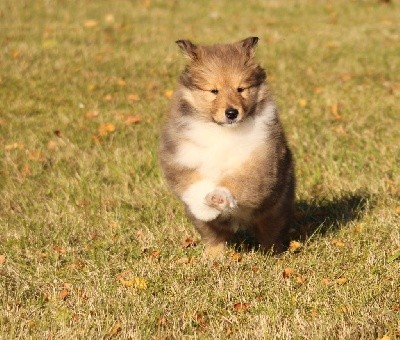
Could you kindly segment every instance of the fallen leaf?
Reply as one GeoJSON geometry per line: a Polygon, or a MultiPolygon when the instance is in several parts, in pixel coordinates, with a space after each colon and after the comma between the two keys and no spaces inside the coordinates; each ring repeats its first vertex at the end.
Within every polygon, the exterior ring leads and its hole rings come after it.
{"type": "Polygon", "coordinates": [[[197,312],[194,318],[194,321],[200,326],[204,328],[208,326],[208,319],[206,314],[201,312],[197,312]]]}
{"type": "Polygon", "coordinates": [[[87,119],[91,119],[95,118],[99,116],[99,112],[97,111],[88,111],[90,112],[86,112],[85,116],[87,119]]]}
{"type": "Polygon", "coordinates": [[[171,98],[173,94],[173,90],[167,90],[164,92],[164,96],[168,98],[171,98]]]}
{"type": "Polygon", "coordinates": [[[15,59],[19,59],[21,56],[21,51],[19,50],[14,50],[12,53],[12,58],[15,59]]]}
{"type": "Polygon", "coordinates": [[[396,206],[395,212],[398,214],[400,214],[400,206],[398,206],[397,208],[396,206]]]}
{"type": "Polygon", "coordinates": [[[140,277],[133,277],[135,278],[125,280],[124,278],[120,278],[119,280],[123,286],[128,287],[133,287],[138,289],[143,290],[147,289],[147,282],[144,278],[140,277]]]}
{"type": "Polygon", "coordinates": [[[160,327],[166,326],[168,322],[166,318],[165,317],[161,317],[158,321],[158,326],[162,326],[160,327]]]}
{"type": "Polygon", "coordinates": [[[109,134],[114,132],[116,128],[115,128],[114,124],[110,123],[104,123],[98,128],[98,132],[100,136],[105,136],[109,134]]]}
{"type": "Polygon", "coordinates": [[[66,249],[65,248],[61,246],[55,245],[54,247],[53,245],[53,250],[58,254],[64,254],[66,253],[66,249]]]}
{"type": "Polygon", "coordinates": [[[285,268],[282,274],[285,279],[290,277],[293,273],[293,269],[291,268],[285,268]]]}
{"type": "Polygon", "coordinates": [[[306,105],[307,107],[307,103],[308,103],[306,99],[302,98],[298,100],[298,102],[300,106],[304,108],[306,105]]]}
{"type": "Polygon", "coordinates": [[[141,117],[138,115],[128,115],[130,116],[125,116],[123,119],[125,125],[130,125],[139,123],[141,121],[141,117]]]}
{"type": "Polygon", "coordinates": [[[353,230],[354,233],[361,233],[363,229],[363,225],[358,225],[354,227],[353,230]]]}
{"type": "Polygon", "coordinates": [[[195,247],[197,244],[195,240],[191,237],[190,236],[185,238],[181,241],[181,247],[184,248],[195,247]]]}
{"type": "Polygon", "coordinates": [[[115,336],[122,331],[122,327],[120,323],[118,322],[116,322],[111,328],[105,337],[110,338],[115,336]]]}
{"type": "Polygon", "coordinates": [[[46,159],[40,150],[37,150],[33,149],[35,150],[30,150],[28,153],[28,158],[29,160],[38,161],[42,161],[46,159]]]}
{"type": "Polygon", "coordinates": [[[291,241],[289,245],[289,248],[290,252],[294,253],[295,252],[299,251],[301,249],[302,245],[300,242],[296,241],[291,241]]]}
{"type": "Polygon", "coordinates": [[[330,282],[329,278],[322,278],[321,281],[322,284],[326,285],[330,285],[331,284],[331,280],[330,282]]]}
{"type": "Polygon", "coordinates": [[[6,261],[6,256],[4,255],[0,255],[0,265],[4,264],[6,261]]]}
{"type": "Polygon", "coordinates": [[[322,87],[315,87],[314,89],[314,93],[317,94],[319,94],[323,92],[324,90],[324,88],[322,87]]]}
{"type": "Polygon", "coordinates": [[[187,256],[183,257],[177,260],[176,263],[177,264],[181,265],[182,264],[189,264],[193,262],[194,262],[195,258],[193,256],[191,257],[185,257],[187,256]]]}
{"type": "Polygon", "coordinates": [[[59,299],[63,300],[67,300],[66,299],[69,295],[69,290],[67,288],[63,288],[59,293],[58,295],[59,299]]]}
{"type": "Polygon", "coordinates": [[[104,96],[103,99],[104,101],[109,102],[113,100],[113,96],[110,94],[108,94],[104,96]]]}
{"type": "Polygon", "coordinates": [[[28,164],[24,164],[24,166],[23,166],[21,171],[23,176],[24,176],[28,177],[32,175],[32,172],[30,166],[28,164]]]}
{"type": "Polygon", "coordinates": [[[106,22],[110,24],[114,22],[115,20],[114,15],[112,14],[107,14],[104,19],[106,22]]]}
{"type": "Polygon", "coordinates": [[[297,276],[296,277],[296,283],[300,284],[298,285],[303,285],[307,280],[304,276],[299,275],[297,276]]]}
{"type": "Polygon", "coordinates": [[[233,252],[229,253],[229,258],[234,261],[236,262],[240,262],[242,259],[242,255],[240,253],[236,252],[233,252]]]}
{"type": "Polygon", "coordinates": [[[97,26],[98,24],[99,23],[95,20],[90,19],[90,20],[85,21],[84,26],[86,28],[93,28],[97,26]]]}
{"type": "Polygon", "coordinates": [[[353,76],[352,74],[348,73],[344,73],[340,74],[339,78],[344,82],[348,82],[348,81],[352,80],[353,76]]]}
{"type": "Polygon", "coordinates": [[[334,238],[331,242],[331,244],[337,247],[344,247],[345,245],[345,243],[339,240],[335,239],[334,238]]]}
{"type": "Polygon", "coordinates": [[[339,285],[342,285],[346,283],[348,280],[346,278],[342,277],[339,278],[334,281],[339,285]]]}
{"type": "Polygon", "coordinates": [[[239,302],[241,303],[235,303],[233,306],[234,310],[238,312],[240,312],[248,310],[250,307],[250,303],[243,303],[239,302]]]}
{"type": "Polygon", "coordinates": [[[68,268],[76,270],[80,270],[84,268],[85,266],[86,265],[82,262],[80,261],[76,261],[72,263],[67,266],[68,268]]]}
{"type": "Polygon", "coordinates": [[[339,113],[339,105],[336,103],[332,105],[331,106],[330,110],[332,115],[333,115],[336,120],[341,120],[342,118],[342,117],[339,113]]]}
{"type": "Polygon", "coordinates": [[[126,81],[124,79],[120,78],[118,79],[117,80],[117,85],[121,87],[127,86],[126,85],[126,81]]]}
{"type": "Polygon", "coordinates": [[[128,95],[127,98],[129,101],[134,102],[141,100],[140,99],[140,97],[136,94],[132,93],[128,95]]]}
{"type": "Polygon", "coordinates": [[[161,252],[159,250],[155,250],[150,253],[150,257],[154,258],[158,258],[159,257],[161,252]]]}

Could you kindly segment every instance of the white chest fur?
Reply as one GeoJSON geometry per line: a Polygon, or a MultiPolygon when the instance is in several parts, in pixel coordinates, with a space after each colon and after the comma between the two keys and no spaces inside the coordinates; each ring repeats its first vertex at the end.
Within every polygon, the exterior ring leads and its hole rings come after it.
{"type": "Polygon", "coordinates": [[[266,123],[274,117],[276,108],[272,105],[268,105],[262,114],[254,118],[232,127],[226,126],[221,126],[214,123],[207,123],[195,121],[189,122],[188,128],[184,134],[184,138],[179,147],[176,161],[180,164],[191,169],[195,169],[206,179],[216,182],[225,174],[228,174],[238,168],[249,159],[252,152],[259,146],[265,142],[268,132],[266,123]]]}

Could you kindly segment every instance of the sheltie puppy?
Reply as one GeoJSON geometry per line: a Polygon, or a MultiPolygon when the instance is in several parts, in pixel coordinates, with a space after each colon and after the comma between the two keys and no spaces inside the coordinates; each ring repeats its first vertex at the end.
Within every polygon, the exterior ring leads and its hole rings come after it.
{"type": "Polygon", "coordinates": [[[263,250],[283,251],[293,212],[295,183],[293,162],[271,93],[266,82],[266,74],[263,68],[256,63],[254,56],[258,38],[250,37],[236,43],[199,46],[187,40],[180,40],[176,42],[190,62],[181,75],[162,132],[159,157],[162,170],[171,189],[185,205],[187,215],[191,219],[205,244],[205,255],[214,258],[222,255],[226,244],[239,229],[248,230],[254,235],[263,250]]]}

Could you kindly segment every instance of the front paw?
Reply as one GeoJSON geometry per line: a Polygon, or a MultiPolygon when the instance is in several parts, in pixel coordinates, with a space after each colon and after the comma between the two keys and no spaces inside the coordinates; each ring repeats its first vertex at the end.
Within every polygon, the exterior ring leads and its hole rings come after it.
{"type": "Polygon", "coordinates": [[[205,200],[207,205],[222,211],[233,209],[237,207],[237,203],[235,199],[231,193],[227,188],[221,187],[217,187],[211,192],[207,194],[205,200]]]}

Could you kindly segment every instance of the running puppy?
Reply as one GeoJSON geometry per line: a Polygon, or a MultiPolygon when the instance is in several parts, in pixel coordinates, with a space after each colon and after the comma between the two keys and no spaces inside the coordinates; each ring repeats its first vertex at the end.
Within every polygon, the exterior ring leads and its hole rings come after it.
{"type": "Polygon", "coordinates": [[[278,116],[277,109],[266,82],[266,72],[253,60],[258,37],[250,37],[236,43],[207,46],[197,46],[187,40],[178,40],[177,44],[190,61],[181,75],[178,87],[174,94],[171,107],[166,119],[161,139],[160,152],[160,163],[166,179],[172,190],[185,204],[187,215],[193,222],[206,246],[204,253],[212,258],[222,255],[226,243],[238,229],[248,229],[255,235],[263,250],[282,251],[285,244],[288,229],[293,213],[295,181],[292,157],[278,116]]]}

